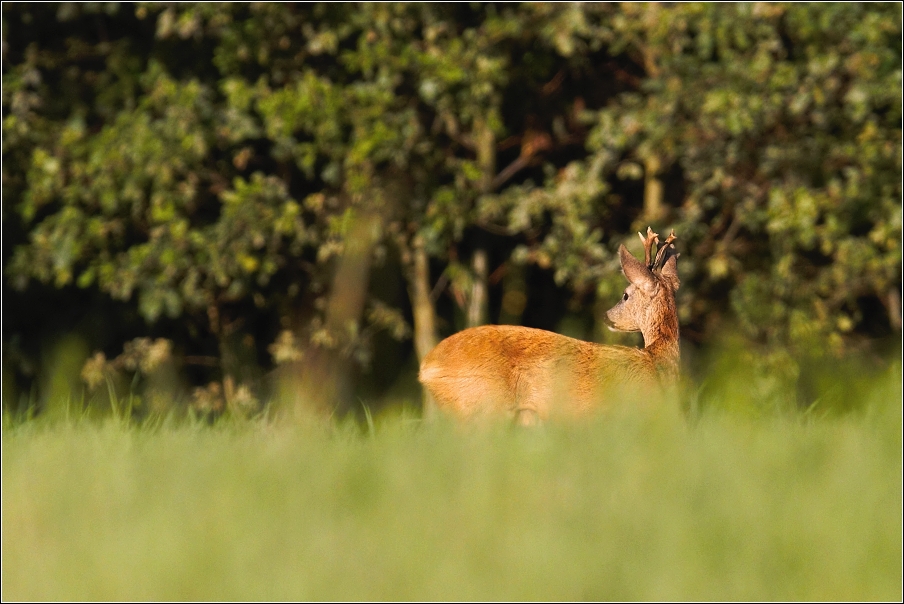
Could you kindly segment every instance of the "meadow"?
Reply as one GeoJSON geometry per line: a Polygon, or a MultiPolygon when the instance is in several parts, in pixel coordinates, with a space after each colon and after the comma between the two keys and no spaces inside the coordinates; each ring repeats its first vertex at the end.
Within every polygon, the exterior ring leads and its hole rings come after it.
{"type": "Polygon", "coordinates": [[[163,421],[135,427],[121,420],[5,421],[2,436],[2,596],[4,600],[610,600],[900,600],[902,595],[902,443],[901,372],[899,364],[869,384],[855,409],[821,414],[793,410],[752,414],[710,405],[682,415],[619,408],[587,422],[518,429],[503,425],[464,428],[445,421],[425,422],[408,413],[384,414],[369,422],[302,422],[289,425],[271,420],[217,423],[163,421]]]}

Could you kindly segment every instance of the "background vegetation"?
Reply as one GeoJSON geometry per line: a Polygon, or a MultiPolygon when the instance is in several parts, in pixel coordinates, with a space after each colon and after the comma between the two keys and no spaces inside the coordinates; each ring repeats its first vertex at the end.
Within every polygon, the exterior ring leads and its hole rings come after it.
{"type": "Polygon", "coordinates": [[[706,352],[729,332],[776,389],[800,388],[807,366],[848,353],[875,359],[899,350],[901,323],[901,9],[896,4],[525,4],[51,4],[3,6],[3,381],[5,410],[47,409],[60,391],[101,410],[127,391],[140,414],[190,406],[207,413],[261,411],[276,364],[306,393],[304,403],[339,412],[413,393],[416,361],[448,333],[483,322],[521,323],[589,339],[640,344],[637,338],[614,340],[596,321],[624,287],[614,250],[648,225],[679,233],[682,341],[688,372],[703,375],[706,352]]]}
{"type": "Polygon", "coordinates": [[[7,600],[479,600],[902,600],[901,183],[901,9],[899,4],[229,4],[3,3],[2,90],[2,599],[7,600]],[[622,242],[638,253],[635,230],[678,233],[683,380],[676,399],[612,409],[586,422],[523,430],[422,423],[417,361],[443,336],[481,322],[525,324],[595,341],[642,345],[638,335],[610,334],[599,320],[625,287],[615,252],[622,242]]]}

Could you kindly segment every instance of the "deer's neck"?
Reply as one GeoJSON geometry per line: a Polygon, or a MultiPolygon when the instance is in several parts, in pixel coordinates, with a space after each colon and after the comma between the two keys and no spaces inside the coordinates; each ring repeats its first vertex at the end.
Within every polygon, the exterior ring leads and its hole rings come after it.
{"type": "Polygon", "coordinates": [[[660,319],[651,323],[642,333],[645,345],[644,351],[650,355],[661,373],[666,377],[677,378],[680,354],[679,345],[679,328],[673,300],[671,309],[660,319]]]}

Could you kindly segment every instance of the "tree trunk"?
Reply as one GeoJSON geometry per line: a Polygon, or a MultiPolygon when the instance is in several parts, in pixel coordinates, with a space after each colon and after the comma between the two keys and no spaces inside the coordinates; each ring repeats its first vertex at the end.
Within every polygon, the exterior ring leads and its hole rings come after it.
{"type": "Polygon", "coordinates": [[[429,268],[429,259],[421,239],[417,237],[413,243],[412,256],[412,267],[409,278],[409,294],[411,299],[414,323],[414,342],[416,352],[419,362],[434,348],[437,343],[435,308],[431,296],[429,268]]]}
{"type": "MultiPolygon", "coordinates": [[[[345,248],[335,271],[325,313],[324,330],[324,342],[319,346],[310,348],[306,354],[302,379],[303,391],[295,402],[296,406],[312,406],[319,412],[330,414],[345,407],[351,401],[353,390],[351,351],[355,345],[367,297],[372,251],[380,236],[381,222],[378,213],[361,211],[355,219],[345,239],[345,248]]],[[[302,414],[307,414],[310,409],[301,409],[302,414]]]]}
{"type": "Polygon", "coordinates": [[[644,218],[649,223],[655,223],[664,218],[665,211],[663,198],[664,194],[663,184],[660,175],[661,164],[659,156],[652,155],[645,160],[644,207],[644,218]]]}
{"type": "Polygon", "coordinates": [[[476,142],[476,148],[477,162],[481,172],[481,179],[479,185],[480,193],[487,193],[491,191],[494,178],[496,175],[496,146],[495,135],[486,120],[482,118],[475,119],[474,130],[474,138],[476,142]]]}
{"type": "Polygon", "coordinates": [[[467,327],[473,327],[486,324],[488,316],[488,297],[487,293],[488,263],[486,248],[480,247],[473,252],[472,263],[473,283],[471,289],[467,314],[467,327]]]}
{"type": "Polygon", "coordinates": [[[887,297],[887,307],[889,318],[889,322],[893,330],[897,331],[901,331],[902,327],[901,302],[901,297],[899,291],[893,286],[889,291],[887,297]]]}
{"type": "MultiPolygon", "coordinates": [[[[431,294],[429,267],[429,259],[422,240],[419,236],[414,238],[410,252],[411,260],[411,265],[408,271],[409,295],[411,300],[414,324],[414,342],[418,363],[422,362],[424,358],[436,345],[438,340],[435,309],[431,294]]],[[[423,389],[423,417],[428,418],[435,414],[435,403],[429,392],[423,389]]]]}
{"type": "MultiPolygon", "coordinates": [[[[472,272],[473,282],[469,298],[466,320],[468,327],[472,327],[482,325],[488,322],[488,255],[485,245],[479,244],[474,251],[472,259],[472,272]]],[[[481,171],[481,180],[479,184],[481,194],[489,193],[492,189],[492,185],[496,172],[496,146],[495,135],[486,120],[478,117],[474,124],[476,145],[477,161],[481,171]]]]}

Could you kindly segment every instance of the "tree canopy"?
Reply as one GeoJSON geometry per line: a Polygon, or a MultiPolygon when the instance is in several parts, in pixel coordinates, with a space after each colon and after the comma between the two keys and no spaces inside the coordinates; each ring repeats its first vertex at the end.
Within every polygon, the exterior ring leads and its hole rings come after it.
{"type": "Polygon", "coordinates": [[[788,370],[793,355],[837,355],[901,336],[901,9],[899,4],[313,4],[3,3],[3,160],[4,372],[22,388],[39,370],[42,346],[62,333],[79,331],[90,350],[126,363],[140,351],[161,351],[142,338],[166,338],[194,386],[216,381],[235,399],[238,388],[284,360],[335,368],[312,378],[385,387],[446,334],[480,322],[522,323],[598,340],[608,338],[595,320],[623,289],[616,250],[647,225],[679,233],[682,337],[691,345],[706,346],[730,331],[775,370],[788,370]]]}

